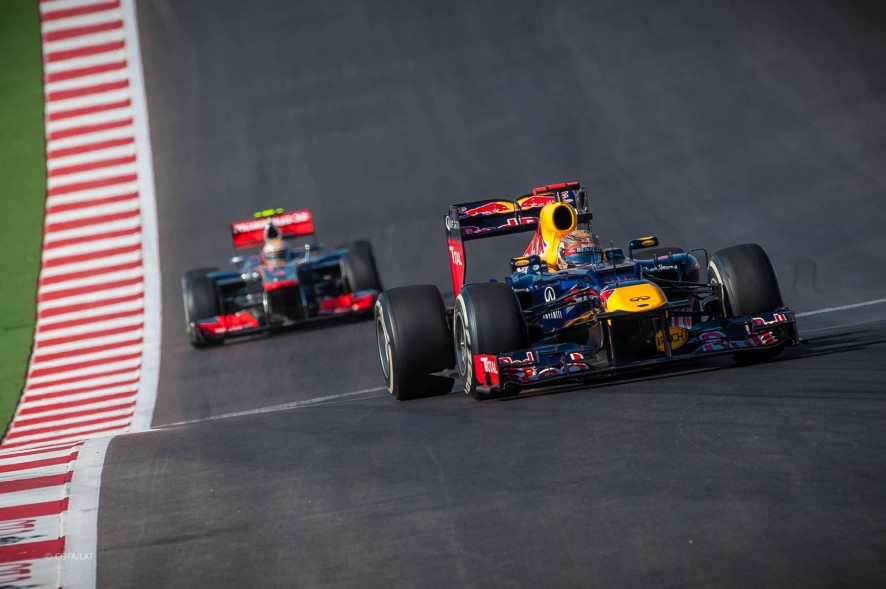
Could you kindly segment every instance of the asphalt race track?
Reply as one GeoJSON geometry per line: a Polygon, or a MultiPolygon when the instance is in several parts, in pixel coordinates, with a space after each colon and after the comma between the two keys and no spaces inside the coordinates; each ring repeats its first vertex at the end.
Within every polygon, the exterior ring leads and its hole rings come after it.
{"type": "MultiPolygon", "coordinates": [[[[163,288],[163,350],[154,431],[114,438],[107,455],[100,498],[99,586],[491,587],[590,586],[885,586],[886,577],[886,303],[804,316],[800,327],[808,341],[769,364],[739,367],[725,357],[596,384],[477,404],[461,393],[402,404],[384,393],[371,323],[337,325],[195,351],[187,345],[178,279],[188,268],[224,264],[231,254],[227,224],[268,206],[313,208],[320,242],[333,246],[363,237],[372,240],[386,287],[432,281],[451,297],[442,218],[450,202],[524,193],[538,184],[577,178],[590,188],[597,234],[622,246],[632,237],[654,233],[666,244],[715,250],[735,243],[760,242],[775,263],[786,302],[802,313],[882,299],[886,290],[886,9],[877,2],[371,2],[139,1],[138,6],[157,189],[163,288]]],[[[523,251],[523,238],[468,246],[469,279],[504,276],[507,257],[523,251]]]]}

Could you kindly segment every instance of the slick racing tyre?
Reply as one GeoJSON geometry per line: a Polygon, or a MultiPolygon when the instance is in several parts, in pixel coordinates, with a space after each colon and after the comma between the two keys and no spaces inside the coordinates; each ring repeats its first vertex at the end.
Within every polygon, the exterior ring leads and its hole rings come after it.
{"type": "Polygon", "coordinates": [[[367,240],[360,240],[346,246],[349,251],[343,257],[341,263],[341,271],[347,293],[368,290],[382,291],[382,287],[371,245],[367,240]]]}
{"type": "Polygon", "coordinates": [[[416,285],[391,289],[381,293],[375,305],[375,315],[378,351],[386,386],[390,394],[396,399],[401,401],[449,393],[452,389],[454,379],[433,374],[454,367],[452,338],[447,325],[446,312],[442,296],[435,285],[416,285]]]}
{"type": "MultiPolygon", "coordinates": [[[[723,301],[727,317],[749,316],[771,311],[784,306],[776,275],[769,258],[763,249],[757,244],[744,244],[726,248],[715,253],[711,256],[708,268],[708,278],[710,283],[723,285],[725,300],[723,301]]],[[[770,348],[743,351],[732,356],[740,363],[760,362],[773,358],[784,350],[784,344],[770,348]]]]}
{"type": "Polygon", "coordinates": [[[473,356],[479,354],[495,354],[526,349],[528,345],[527,327],[517,297],[511,287],[503,283],[482,283],[465,285],[457,298],[453,320],[453,335],[457,369],[464,382],[464,391],[473,398],[480,399],[485,396],[476,389],[482,383],[478,382],[474,369],[473,356]]]}
{"type": "Polygon", "coordinates": [[[218,268],[199,268],[185,273],[182,278],[182,289],[186,327],[191,344],[195,347],[203,347],[213,345],[221,342],[201,342],[192,328],[192,323],[197,320],[220,315],[220,305],[215,280],[207,275],[212,272],[216,272],[218,268]]]}

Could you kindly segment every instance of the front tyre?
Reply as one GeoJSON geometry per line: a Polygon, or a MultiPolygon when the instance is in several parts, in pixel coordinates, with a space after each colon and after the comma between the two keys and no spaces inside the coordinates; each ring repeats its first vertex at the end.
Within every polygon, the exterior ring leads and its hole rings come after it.
{"type": "Polygon", "coordinates": [[[343,257],[341,263],[341,271],[346,290],[351,293],[369,290],[381,291],[382,287],[371,244],[365,240],[360,240],[346,246],[349,250],[343,257]]]}
{"type": "Polygon", "coordinates": [[[182,287],[184,310],[187,331],[191,345],[195,347],[205,347],[217,344],[221,341],[201,341],[192,326],[195,321],[219,315],[221,307],[215,281],[209,274],[215,272],[218,268],[199,268],[185,273],[182,278],[182,287]]]}
{"type": "Polygon", "coordinates": [[[483,283],[464,286],[457,298],[453,320],[453,335],[458,373],[464,381],[464,392],[476,400],[484,397],[477,387],[483,384],[478,381],[474,368],[473,357],[478,354],[496,354],[524,349],[528,347],[528,339],[526,326],[519,302],[511,287],[503,283],[483,283]]]}
{"type": "MultiPolygon", "coordinates": [[[[757,244],[742,244],[720,250],[711,256],[708,268],[708,279],[711,284],[719,284],[723,286],[724,296],[723,304],[726,317],[750,316],[773,311],[784,306],[776,274],[769,258],[763,249],[757,244]]],[[[785,346],[783,344],[776,347],[743,351],[732,356],[739,363],[761,362],[773,358],[782,352],[785,346]]]]}
{"type": "Polygon", "coordinates": [[[387,390],[394,398],[401,401],[448,393],[452,390],[453,378],[432,374],[451,368],[454,364],[451,339],[446,320],[446,311],[440,291],[433,285],[416,285],[391,289],[381,293],[375,305],[375,317],[378,351],[387,390]]]}

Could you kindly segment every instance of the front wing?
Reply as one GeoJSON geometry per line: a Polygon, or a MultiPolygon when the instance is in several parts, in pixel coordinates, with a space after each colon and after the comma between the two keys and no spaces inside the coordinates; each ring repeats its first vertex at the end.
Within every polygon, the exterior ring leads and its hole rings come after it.
{"type": "Polygon", "coordinates": [[[643,368],[712,355],[775,347],[783,345],[796,345],[799,341],[794,312],[785,308],[754,316],[730,318],[701,322],[685,330],[688,336],[676,351],[667,345],[664,350],[641,360],[621,361],[604,349],[584,347],[574,343],[567,343],[544,346],[499,355],[479,354],[473,356],[475,374],[482,385],[477,388],[482,392],[489,393],[506,389],[544,386],[567,380],[582,380],[613,371],[643,368]]]}
{"type": "Polygon", "coordinates": [[[234,314],[217,316],[198,320],[192,323],[191,328],[194,339],[200,343],[219,342],[227,338],[252,335],[301,326],[315,322],[337,318],[358,316],[371,312],[380,292],[373,290],[368,290],[323,299],[315,315],[301,320],[288,320],[281,322],[269,322],[263,317],[259,317],[248,311],[240,311],[234,314]]]}

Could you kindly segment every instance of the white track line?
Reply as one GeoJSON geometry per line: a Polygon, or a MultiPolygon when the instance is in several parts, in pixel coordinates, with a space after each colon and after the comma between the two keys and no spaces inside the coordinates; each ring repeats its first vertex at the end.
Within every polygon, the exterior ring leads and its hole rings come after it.
{"type": "Polygon", "coordinates": [[[803,317],[820,314],[840,311],[860,307],[886,303],[886,298],[882,299],[879,299],[852,304],[804,312],[795,314],[796,317],[803,317]]]}
{"type": "Polygon", "coordinates": [[[367,395],[367,398],[378,397],[388,395],[368,395],[368,394],[387,390],[383,387],[375,387],[356,391],[320,397],[278,405],[262,407],[255,409],[216,415],[202,419],[190,420],[166,424],[156,429],[160,429],[189,424],[200,423],[243,416],[277,412],[328,403],[362,395],[367,395]]]}
{"type": "MultiPolygon", "coordinates": [[[[163,425],[159,429],[244,416],[276,412],[328,403],[366,394],[368,398],[385,395],[369,395],[367,393],[386,391],[385,387],[376,387],[351,392],[325,396],[312,399],[242,411],[211,416],[204,419],[182,421],[163,425]]],[[[879,299],[855,304],[800,313],[795,316],[800,317],[838,311],[853,308],[877,304],[886,303],[886,299],[879,299]]]]}

